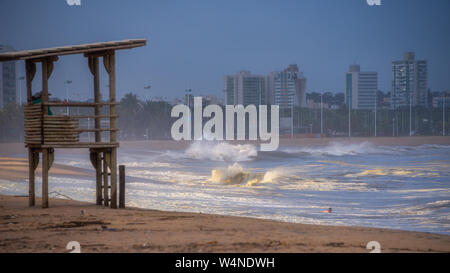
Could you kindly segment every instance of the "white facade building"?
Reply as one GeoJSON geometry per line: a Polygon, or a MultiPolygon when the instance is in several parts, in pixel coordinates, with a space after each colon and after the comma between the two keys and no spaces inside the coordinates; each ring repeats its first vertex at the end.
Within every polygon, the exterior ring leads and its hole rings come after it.
{"type": "Polygon", "coordinates": [[[376,93],[378,89],[378,72],[360,72],[360,65],[351,65],[348,73],[346,71],[345,91],[345,100],[346,104],[351,106],[351,109],[374,109],[376,101],[376,93]]]}

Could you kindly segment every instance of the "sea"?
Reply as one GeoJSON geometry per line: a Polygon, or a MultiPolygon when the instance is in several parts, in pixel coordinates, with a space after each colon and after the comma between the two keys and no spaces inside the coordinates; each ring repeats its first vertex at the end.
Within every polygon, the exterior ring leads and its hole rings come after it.
{"type": "MultiPolygon", "coordinates": [[[[126,166],[126,205],[166,211],[193,212],[250,217],[306,224],[373,227],[437,233],[450,235],[450,145],[394,146],[380,146],[365,142],[361,143],[335,142],[322,146],[284,146],[273,152],[258,151],[258,145],[196,141],[185,149],[145,149],[119,148],[118,163],[126,166]]],[[[55,176],[50,173],[50,197],[69,198],[82,201],[95,202],[95,182],[91,176],[55,176]]],[[[87,153],[57,152],[55,162],[86,169],[86,172],[94,172],[87,153]]],[[[23,195],[28,194],[28,181],[10,181],[0,178],[0,194],[23,195]]],[[[37,175],[36,195],[40,197],[41,179],[37,175]]],[[[14,155],[22,158],[27,155],[14,155]]]]}

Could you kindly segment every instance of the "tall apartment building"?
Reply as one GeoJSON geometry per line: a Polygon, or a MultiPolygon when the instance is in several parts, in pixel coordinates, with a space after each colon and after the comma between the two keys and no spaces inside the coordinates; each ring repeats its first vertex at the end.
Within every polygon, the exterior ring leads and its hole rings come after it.
{"type": "Polygon", "coordinates": [[[427,61],[423,60],[415,60],[415,56],[414,52],[408,52],[404,54],[403,60],[399,61],[393,61],[391,65],[391,104],[392,108],[396,108],[410,105],[415,106],[427,106],[428,97],[427,86],[427,61]]]}
{"type": "Polygon", "coordinates": [[[346,72],[345,89],[345,101],[347,105],[350,105],[351,109],[374,109],[376,101],[376,93],[378,89],[378,76],[377,72],[360,72],[360,66],[356,64],[350,66],[349,72],[346,72]]]}
{"type": "Polygon", "coordinates": [[[299,71],[297,64],[290,64],[288,68],[282,71],[277,71],[270,73],[267,77],[267,81],[269,102],[280,106],[280,108],[290,108],[294,106],[306,107],[306,79],[303,75],[303,73],[299,71]]]}
{"type": "Polygon", "coordinates": [[[235,75],[229,75],[225,76],[224,81],[225,104],[230,105],[238,105],[238,104],[246,106],[250,104],[258,105],[262,104],[266,104],[267,99],[267,95],[266,80],[264,76],[260,75],[254,75],[247,71],[241,71],[235,75]]]}
{"type": "MultiPolygon", "coordinates": [[[[3,109],[7,105],[12,102],[16,102],[17,100],[16,72],[16,65],[14,61],[8,62],[1,62],[0,65],[0,109],[3,109]]],[[[0,45],[0,52],[14,51],[13,47],[0,45]]]]}

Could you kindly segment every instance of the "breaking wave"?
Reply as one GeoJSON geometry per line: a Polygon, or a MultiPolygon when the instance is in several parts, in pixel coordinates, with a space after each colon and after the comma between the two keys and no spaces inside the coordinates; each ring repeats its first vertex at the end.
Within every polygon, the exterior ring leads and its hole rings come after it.
{"type": "Polygon", "coordinates": [[[450,145],[442,145],[428,144],[416,146],[380,146],[373,144],[369,142],[353,143],[345,142],[332,142],[326,146],[306,147],[292,147],[281,149],[281,151],[289,154],[302,155],[325,156],[345,156],[350,155],[373,154],[396,155],[407,152],[420,150],[439,149],[450,149],[450,145]]]}
{"type": "Polygon", "coordinates": [[[235,164],[228,166],[228,168],[222,169],[216,169],[212,170],[211,181],[225,184],[230,185],[234,185],[253,186],[260,183],[268,183],[273,182],[280,177],[281,173],[275,170],[262,173],[254,173],[245,171],[241,165],[237,163],[233,163],[235,164]]]}
{"type": "Polygon", "coordinates": [[[215,143],[198,141],[193,143],[184,153],[184,157],[195,159],[203,160],[222,161],[232,161],[236,162],[253,160],[257,156],[258,152],[255,146],[249,144],[239,145],[233,145],[225,142],[215,143]]]}
{"type": "Polygon", "coordinates": [[[353,144],[342,142],[333,142],[326,146],[310,147],[289,148],[285,149],[284,148],[284,152],[297,154],[298,153],[308,154],[318,156],[318,155],[329,156],[336,156],[355,155],[372,153],[390,153],[391,151],[378,147],[368,142],[365,142],[353,144]]]}

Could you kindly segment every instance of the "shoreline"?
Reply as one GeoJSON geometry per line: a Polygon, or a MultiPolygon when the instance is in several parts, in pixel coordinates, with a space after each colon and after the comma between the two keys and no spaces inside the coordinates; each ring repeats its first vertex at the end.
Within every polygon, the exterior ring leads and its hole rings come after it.
{"type": "MultiPolygon", "coordinates": [[[[389,146],[409,146],[432,145],[450,145],[450,136],[413,136],[409,137],[405,136],[406,137],[354,137],[350,138],[346,137],[340,137],[332,138],[328,137],[320,138],[280,138],[279,147],[294,146],[324,146],[336,142],[355,144],[360,144],[366,142],[374,145],[389,146]]],[[[141,140],[137,141],[120,141],[120,148],[142,149],[147,148],[158,150],[165,150],[169,149],[178,150],[187,148],[196,141],[192,140],[191,141],[157,140],[141,140]]],[[[24,143],[0,143],[0,156],[11,156],[11,154],[27,154],[27,150],[24,143]]],[[[260,143],[260,141],[240,141],[235,140],[231,141],[224,141],[233,144],[251,144],[256,145],[260,143]]],[[[85,152],[86,149],[63,149],[61,148],[56,151],[66,150],[65,151],[69,150],[76,153],[85,152]]]]}
{"type": "Polygon", "coordinates": [[[272,252],[347,252],[368,253],[366,246],[369,241],[378,241],[381,245],[381,252],[450,252],[450,236],[441,234],[349,226],[332,226],[291,223],[253,218],[194,213],[169,212],[138,208],[112,209],[77,201],[50,198],[51,207],[47,209],[40,209],[40,198],[37,198],[36,207],[28,207],[27,197],[0,195],[0,252],[67,252],[65,247],[69,241],[76,241],[80,243],[82,252],[213,252],[255,252],[259,253],[272,252]]]}

